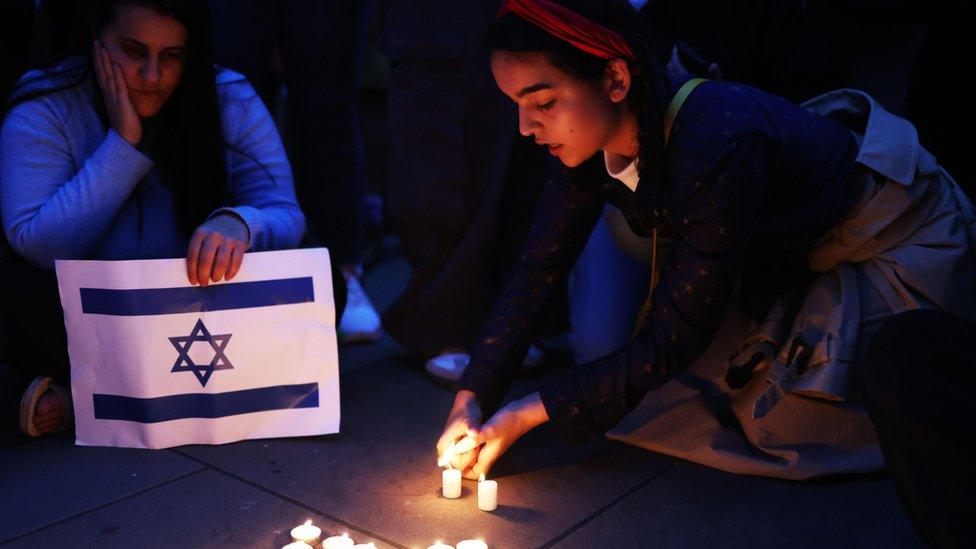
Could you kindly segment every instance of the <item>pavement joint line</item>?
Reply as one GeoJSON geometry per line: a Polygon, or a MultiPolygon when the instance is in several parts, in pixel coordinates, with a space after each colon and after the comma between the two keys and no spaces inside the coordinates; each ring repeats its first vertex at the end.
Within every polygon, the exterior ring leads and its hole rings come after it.
{"type": "Polygon", "coordinates": [[[233,473],[178,450],[173,451],[188,459],[192,460],[203,465],[212,470],[236,480],[272,496],[285,501],[317,515],[322,518],[329,520],[353,530],[357,531],[400,549],[409,549],[405,545],[398,543],[377,534],[369,530],[356,526],[349,522],[322,511],[300,501],[275,491],[269,488],[234,473],[233,473]]]}
{"type": "Polygon", "coordinates": [[[673,461],[653,475],[627,490],[619,496],[595,511],[552,540],[539,547],[542,549],[547,549],[562,541],[621,501],[638,491],[674,468],[677,462],[673,461]]]}
{"type": "Polygon", "coordinates": [[[106,503],[100,504],[93,507],[28,531],[0,541],[0,545],[6,544],[21,539],[39,532],[46,529],[97,511],[143,494],[153,490],[181,480],[195,474],[202,472],[205,468],[201,467],[153,485],[142,488],[137,491],[106,503]]]}

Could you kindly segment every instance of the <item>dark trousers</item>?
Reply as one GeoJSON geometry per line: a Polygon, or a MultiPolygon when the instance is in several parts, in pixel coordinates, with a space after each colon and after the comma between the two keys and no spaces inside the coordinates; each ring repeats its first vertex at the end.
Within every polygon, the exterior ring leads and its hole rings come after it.
{"type": "Polygon", "coordinates": [[[217,63],[243,73],[250,80],[272,110],[277,91],[274,54],[276,45],[280,52],[288,94],[289,115],[284,124],[283,135],[295,178],[297,196],[308,223],[306,239],[310,244],[325,245],[339,264],[358,263],[363,237],[363,193],[365,166],[363,143],[358,113],[358,97],[371,3],[367,0],[211,0],[217,63]]]}
{"type": "Polygon", "coordinates": [[[866,359],[866,402],[877,429],[888,470],[907,513],[924,539],[934,547],[965,547],[973,544],[970,526],[973,492],[976,488],[976,456],[972,438],[976,431],[976,413],[971,396],[976,378],[976,357],[967,344],[976,341],[976,324],[934,311],[920,310],[901,314],[887,321],[872,339],[866,359]]]}

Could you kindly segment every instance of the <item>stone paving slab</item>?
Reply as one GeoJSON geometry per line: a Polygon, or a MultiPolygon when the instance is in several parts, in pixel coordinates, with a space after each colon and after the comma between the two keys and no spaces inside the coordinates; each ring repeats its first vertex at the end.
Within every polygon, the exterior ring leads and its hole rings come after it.
{"type": "Polygon", "coordinates": [[[114,448],[77,447],[73,445],[73,432],[29,440],[17,432],[5,431],[0,437],[0,542],[119,499],[201,469],[201,464],[170,452],[114,448]]]}
{"type": "Polygon", "coordinates": [[[559,549],[602,547],[638,548],[745,547],[925,547],[902,511],[889,479],[883,476],[855,477],[803,483],[733,475],[682,461],[555,545],[559,549]]]}
{"type": "Polygon", "coordinates": [[[95,511],[60,523],[15,541],[9,546],[27,548],[59,546],[69,539],[73,547],[109,548],[120,547],[165,547],[184,548],[213,547],[223,549],[241,547],[278,548],[290,542],[289,532],[292,527],[310,518],[326,532],[346,532],[359,543],[374,542],[380,548],[391,546],[366,534],[327,520],[294,503],[216,472],[204,470],[198,472],[95,511]]]}
{"type": "MultiPolygon", "coordinates": [[[[446,500],[440,496],[440,474],[433,445],[448,411],[454,392],[432,385],[425,377],[403,364],[392,360],[344,375],[342,435],[326,437],[253,441],[218,447],[191,447],[180,450],[204,463],[298,501],[324,513],[408,547],[425,547],[437,539],[457,541],[469,537],[484,537],[494,547],[535,547],[549,542],[634,487],[648,481],[670,465],[671,459],[609,441],[580,448],[570,448],[557,439],[552,431],[544,426],[521,440],[498,465],[492,476],[499,481],[499,509],[491,514],[476,509],[476,483],[466,481],[460,500],[446,500]]],[[[520,390],[529,391],[532,385],[522,384],[520,390]]]]}
{"type": "MultiPolygon", "coordinates": [[[[83,547],[159,546],[196,547],[279,547],[287,542],[287,530],[309,517],[331,534],[347,530],[359,541],[373,540],[380,546],[424,548],[438,538],[453,544],[466,537],[484,537],[492,547],[629,547],[860,546],[913,547],[921,545],[899,506],[889,481],[883,477],[856,477],[802,484],[726,474],[606,440],[580,448],[566,447],[545,425],[525,437],[497,464],[491,475],[499,482],[499,510],[489,514],[476,509],[476,483],[466,481],[461,500],[445,500],[439,496],[440,477],[433,446],[453,397],[453,391],[433,385],[387,336],[378,343],[341,349],[343,432],[334,436],[247,441],[231,445],[187,447],[166,451],[74,447],[70,434],[28,440],[6,430],[0,436],[0,542],[12,540],[12,547],[35,547],[67,542],[83,547]]],[[[391,299],[403,278],[403,263],[395,259],[378,267],[364,282],[380,308],[391,299]]],[[[526,394],[545,380],[519,381],[512,393],[526,394]]]]}

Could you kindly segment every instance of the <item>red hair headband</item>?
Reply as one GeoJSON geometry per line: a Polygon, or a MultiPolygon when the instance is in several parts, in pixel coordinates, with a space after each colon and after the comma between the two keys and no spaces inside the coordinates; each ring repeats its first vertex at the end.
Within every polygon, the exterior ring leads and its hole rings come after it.
{"type": "Polygon", "coordinates": [[[637,61],[631,47],[621,34],[596,23],[551,0],[505,0],[498,13],[498,17],[512,13],[539,27],[555,37],[568,43],[580,50],[604,59],[625,58],[632,61],[637,61]]]}

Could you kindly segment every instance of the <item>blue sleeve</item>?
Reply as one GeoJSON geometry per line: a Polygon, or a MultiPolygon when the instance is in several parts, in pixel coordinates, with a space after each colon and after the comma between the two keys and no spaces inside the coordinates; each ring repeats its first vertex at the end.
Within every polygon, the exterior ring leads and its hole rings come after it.
{"type": "Polygon", "coordinates": [[[113,130],[109,130],[104,140],[79,169],[75,168],[73,154],[60,122],[42,101],[31,101],[15,108],[7,117],[0,132],[0,198],[4,231],[12,247],[22,256],[41,266],[52,267],[55,259],[82,259],[90,256],[102,240],[118,212],[140,181],[152,167],[152,162],[113,130]]]}
{"type": "Polygon", "coordinates": [[[305,218],[297,202],[291,171],[284,148],[272,118],[259,97],[247,83],[233,83],[237,88],[246,87],[245,98],[228,100],[234,104],[224,107],[225,127],[237,127],[233,135],[225,135],[228,147],[228,179],[231,207],[216,210],[211,216],[232,212],[245,222],[250,233],[249,251],[288,249],[299,246],[305,231],[305,218]]]}
{"type": "Polygon", "coordinates": [[[677,237],[670,262],[661,270],[661,279],[652,296],[653,309],[643,330],[629,345],[591,363],[580,366],[541,389],[541,398],[554,428],[565,439],[573,443],[580,443],[602,434],[620,422],[641,400],[647,391],[659,387],[676,371],[686,368],[704,352],[721,322],[746,251],[757,230],[766,177],[766,159],[761,138],[746,136],[728,144],[702,176],[690,178],[672,197],[677,237]]]}

